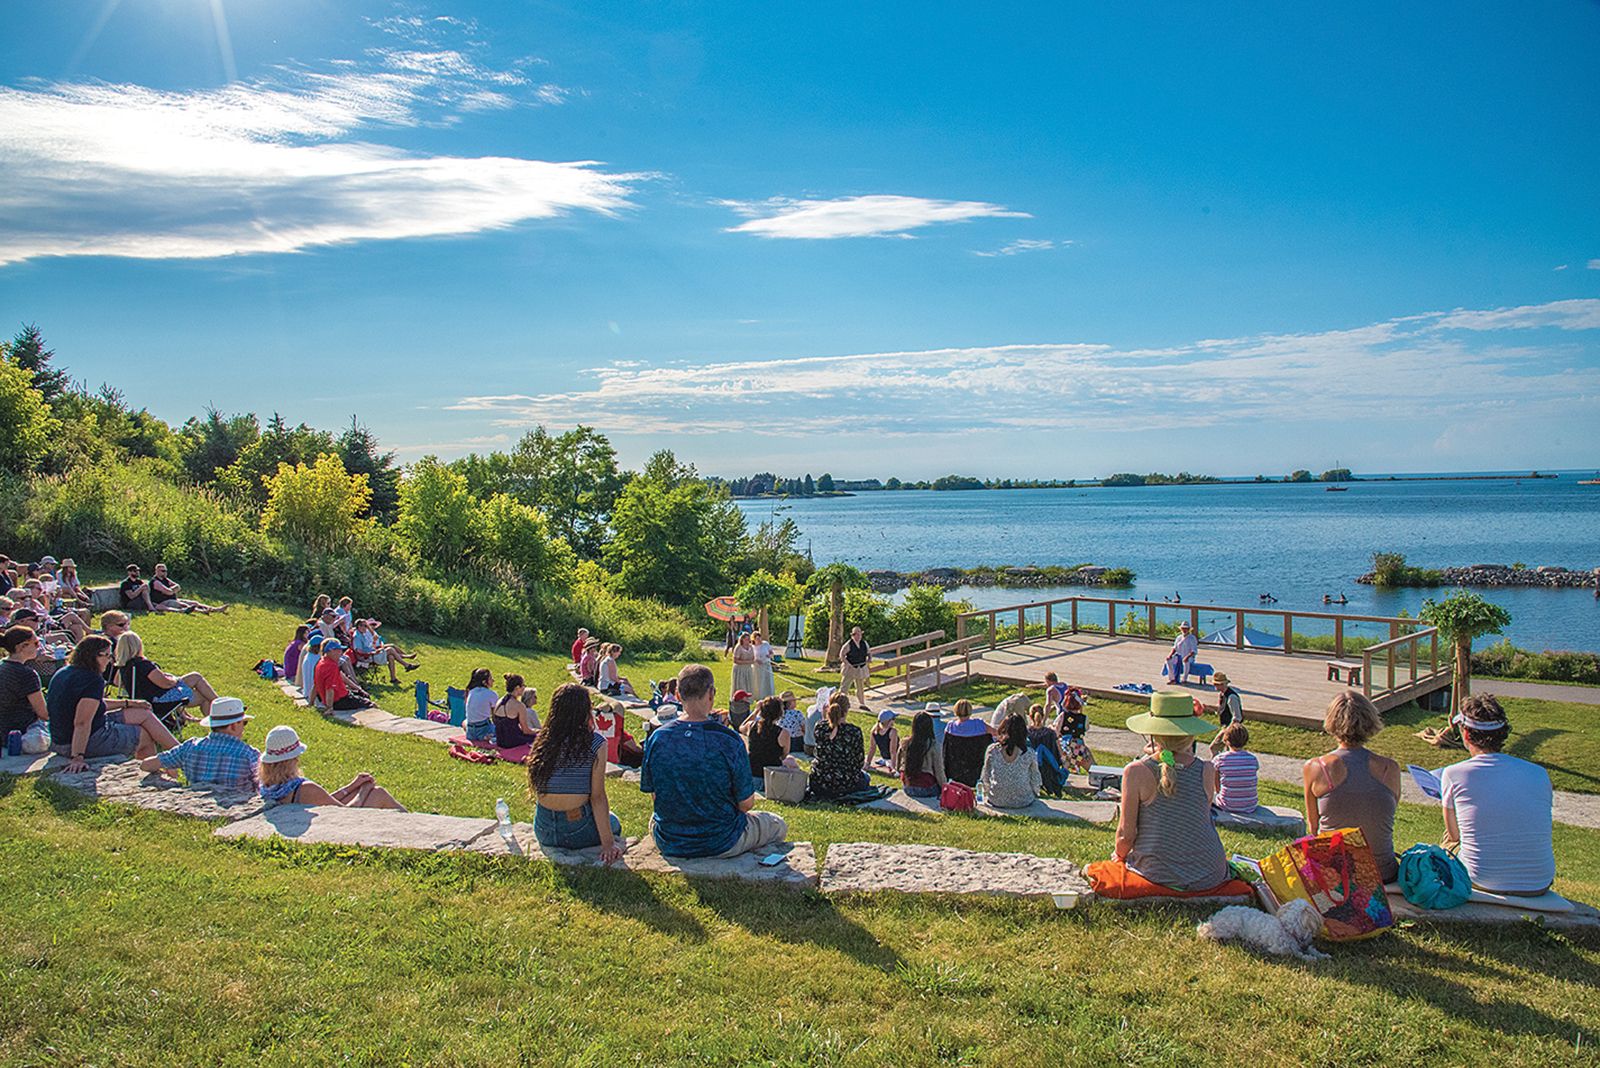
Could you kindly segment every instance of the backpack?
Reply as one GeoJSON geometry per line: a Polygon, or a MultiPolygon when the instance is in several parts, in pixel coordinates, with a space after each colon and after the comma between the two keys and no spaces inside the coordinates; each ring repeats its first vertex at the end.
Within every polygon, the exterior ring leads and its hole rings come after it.
{"type": "Polygon", "coordinates": [[[1453,908],[1467,901],[1472,891],[1470,876],[1462,862],[1438,845],[1418,844],[1406,850],[1400,855],[1398,880],[1403,895],[1407,901],[1421,908],[1436,910],[1453,908]]]}
{"type": "Polygon", "coordinates": [[[283,676],[283,671],[271,659],[263,659],[255,665],[254,670],[263,678],[270,681],[275,681],[283,676]]]}
{"type": "Polygon", "coordinates": [[[940,807],[947,811],[973,811],[975,803],[975,793],[973,789],[960,782],[950,781],[944,786],[940,795],[940,807]]]}

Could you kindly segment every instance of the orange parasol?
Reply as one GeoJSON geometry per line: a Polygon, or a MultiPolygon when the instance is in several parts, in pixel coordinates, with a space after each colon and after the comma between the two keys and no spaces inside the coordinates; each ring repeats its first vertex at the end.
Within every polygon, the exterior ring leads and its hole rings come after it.
{"type": "Polygon", "coordinates": [[[736,599],[730,595],[716,597],[705,603],[705,609],[709,617],[726,622],[742,619],[744,616],[736,599]]]}

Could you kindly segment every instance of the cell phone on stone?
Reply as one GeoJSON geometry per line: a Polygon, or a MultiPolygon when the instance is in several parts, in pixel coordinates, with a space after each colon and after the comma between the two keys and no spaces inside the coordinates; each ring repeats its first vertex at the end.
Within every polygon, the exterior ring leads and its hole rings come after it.
{"type": "Polygon", "coordinates": [[[762,866],[772,867],[781,864],[786,858],[786,853],[773,853],[762,858],[758,863],[762,866]]]}

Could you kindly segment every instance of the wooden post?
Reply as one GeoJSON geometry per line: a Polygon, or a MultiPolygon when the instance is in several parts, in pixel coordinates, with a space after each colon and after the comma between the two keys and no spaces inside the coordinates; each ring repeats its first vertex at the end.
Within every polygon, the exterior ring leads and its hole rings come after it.
{"type": "Polygon", "coordinates": [[[1148,637],[1155,640],[1156,634],[1156,622],[1155,609],[1153,603],[1147,601],[1148,629],[1148,637]]]}
{"type": "Polygon", "coordinates": [[[1344,654],[1344,618],[1341,616],[1335,618],[1335,647],[1334,654],[1336,659],[1342,659],[1344,654]]]}
{"type": "Polygon", "coordinates": [[[1389,646],[1386,651],[1387,681],[1387,689],[1392,692],[1395,687],[1395,654],[1397,646],[1389,646]]]}
{"type": "Polygon", "coordinates": [[[1283,617],[1284,653],[1287,655],[1293,653],[1293,634],[1292,613],[1284,612],[1283,617]]]}
{"type": "Polygon", "coordinates": [[[1437,629],[1434,629],[1431,636],[1430,661],[1430,674],[1437,674],[1438,670],[1438,639],[1439,635],[1437,629]]]}
{"type": "Polygon", "coordinates": [[[1045,612],[1045,635],[1046,639],[1052,637],[1053,633],[1053,602],[1047,602],[1044,606],[1045,612]]]}
{"type": "Polygon", "coordinates": [[[1190,608],[1190,615],[1191,632],[1198,641],[1199,635],[1198,608],[1190,608]]]}
{"type": "Polygon", "coordinates": [[[964,614],[957,617],[956,625],[957,623],[956,636],[957,640],[965,638],[966,634],[967,617],[964,614]]]}
{"type": "Polygon", "coordinates": [[[1079,631],[1078,616],[1078,608],[1079,604],[1078,600],[1075,596],[1071,602],[1071,633],[1075,635],[1079,631]]]}
{"type": "Polygon", "coordinates": [[[1114,637],[1116,633],[1116,627],[1115,612],[1116,604],[1114,600],[1108,603],[1108,626],[1107,631],[1108,637],[1114,637]]]}
{"type": "Polygon", "coordinates": [[[1236,614],[1236,624],[1235,645],[1237,650],[1242,650],[1245,646],[1245,614],[1243,610],[1239,610],[1236,614]]]}
{"type": "Polygon", "coordinates": [[[1419,641],[1414,635],[1409,644],[1410,650],[1410,678],[1413,683],[1417,680],[1418,672],[1419,641]]]}
{"type": "Polygon", "coordinates": [[[1025,618],[1026,606],[1018,608],[1018,637],[1019,643],[1026,643],[1026,622],[1025,618]]]}
{"type": "Polygon", "coordinates": [[[1364,695],[1370,698],[1372,689],[1371,668],[1371,650],[1369,646],[1362,651],[1362,683],[1364,695]]]}
{"type": "Polygon", "coordinates": [[[1397,621],[1390,623],[1390,631],[1389,636],[1390,640],[1397,639],[1400,635],[1400,625],[1397,621]]]}
{"type": "Polygon", "coordinates": [[[989,645],[990,649],[994,649],[997,644],[997,617],[996,613],[991,611],[988,615],[989,645]]]}

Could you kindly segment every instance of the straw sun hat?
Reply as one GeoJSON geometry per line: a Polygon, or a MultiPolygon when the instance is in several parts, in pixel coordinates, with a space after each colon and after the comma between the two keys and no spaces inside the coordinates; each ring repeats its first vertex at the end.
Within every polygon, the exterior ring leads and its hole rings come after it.
{"type": "Polygon", "coordinates": [[[1148,736],[1174,737],[1187,735],[1194,736],[1211,733],[1217,729],[1216,725],[1194,714],[1195,708],[1194,698],[1186,691],[1158,691],[1150,695],[1150,711],[1129,717],[1126,722],[1127,729],[1137,734],[1148,736]]]}
{"type": "Polygon", "coordinates": [[[263,763],[275,763],[297,758],[307,751],[293,727],[281,724],[271,729],[266,736],[261,759],[263,763]]]}

